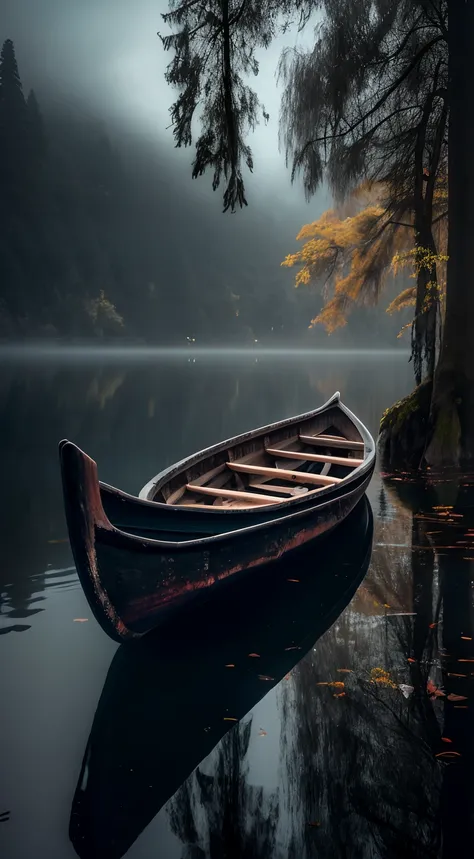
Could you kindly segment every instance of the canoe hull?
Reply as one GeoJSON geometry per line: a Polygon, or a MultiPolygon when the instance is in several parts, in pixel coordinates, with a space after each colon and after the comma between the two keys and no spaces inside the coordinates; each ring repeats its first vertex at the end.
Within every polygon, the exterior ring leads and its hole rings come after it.
{"type": "Polygon", "coordinates": [[[262,528],[250,529],[244,536],[239,531],[231,533],[208,548],[196,546],[167,552],[158,547],[138,541],[131,546],[127,540],[108,539],[108,531],[96,535],[96,550],[102,581],[123,622],[131,631],[145,632],[171,612],[197,598],[232,577],[280,558],[283,554],[331,531],[349,514],[363,495],[366,487],[361,486],[350,494],[339,499],[321,511],[310,510],[293,521],[279,520],[262,528]]]}
{"type": "Polygon", "coordinates": [[[362,497],[371,478],[373,469],[366,472],[354,487],[338,498],[332,497],[318,504],[314,501],[310,509],[296,510],[279,518],[208,538],[178,542],[170,542],[131,535],[114,527],[104,511],[95,462],[69,442],[60,447],[66,515],[71,544],[80,580],[94,615],[104,630],[116,641],[140,637],[161,623],[177,610],[206,597],[219,586],[238,575],[276,559],[287,552],[329,532],[346,518],[362,497]]]}

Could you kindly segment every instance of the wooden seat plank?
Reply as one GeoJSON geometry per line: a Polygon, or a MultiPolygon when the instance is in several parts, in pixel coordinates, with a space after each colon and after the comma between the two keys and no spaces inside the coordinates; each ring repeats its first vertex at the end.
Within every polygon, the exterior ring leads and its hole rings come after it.
{"type": "MultiPolygon", "coordinates": [[[[247,501],[252,507],[255,503],[262,504],[281,503],[281,498],[274,496],[266,496],[259,494],[243,491],[222,489],[206,486],[201,486],[194,484],[187,484],[186,489],[191,492],[218,497],[235,499],[236,500],[247,501]]],[[[246,466],[242,466],[244,469],[246,466]]]]}
{"type": "Polygon", "coordinates": [[[299,440],[303,443],[318,446],[333,447],[337,447],[350,450],[364,450],[364,442],[350,441],[345,439],[328,436],[320,436],[300,435],[299,440]]]}
{"type": "Polygon", "coordinates": [[[274,456],[278,454],[279,457],[301,461],[302,459],[306,461],[313,462],[326,463],[338,465],[343,465],[349,467],[356,467],[363,463],[364,459],[347,458],[322,454],[303,453],[300,451],[292,451],[280,449],[267,448],[267,454],[274,456]]]}
{"type": "Polygon", "coordinates": [[[267,484],[250,481],[248,486],[252,489],[268,492],[269,491],[288,496],[303,496],[308,490],[304,487],[295,487],[293,488],[284,486],[274,485],[269,486],[267,484]]]}
{"type": "Polygon", "coordinates": [[[271,476],[280,479],[298,482],[305,484],[321,484],[330,485],[341,482],[342,478],[331,477],[318,474],[314,474],[294,471],[278,468],[272,468],[234,462],[229,462],[227,467],[239,472],[251,474],[271,476]]]}

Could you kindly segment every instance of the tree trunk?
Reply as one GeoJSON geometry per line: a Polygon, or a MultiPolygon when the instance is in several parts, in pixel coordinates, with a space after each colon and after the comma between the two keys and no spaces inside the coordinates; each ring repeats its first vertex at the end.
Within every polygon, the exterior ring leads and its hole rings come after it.
{"type": "Polygon", "coordinates": [[[448,256],[446,307],[442,349],[435,379],[431,412],[431,436],[425,455],[426,462],[431,466],[456,466],[460,464],[474,464],[474,255],[471,249],[474,235],[474,101],[472,90],[472,58],[474,54],[474,0],[448,0],[449,20],[449,98],[450,110],[448,143],[449,147],[448,256]]]}

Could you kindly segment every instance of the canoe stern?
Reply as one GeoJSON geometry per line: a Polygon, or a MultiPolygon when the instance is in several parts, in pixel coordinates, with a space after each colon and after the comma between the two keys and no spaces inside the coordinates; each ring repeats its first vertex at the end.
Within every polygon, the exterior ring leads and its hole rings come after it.
{"type": "Polygon", "coordinates": [[[62,441],[59,446],[59,451],[65,511],[70,543],[79,578],[87,599],[96,619],[108,634],[117,641],[140,637],[140,635],[129,630],[118,615],[110,600],[101,580],[97,559],[96,546],[99,537],[108,531],[113,532],[114,528],[107,517],[102,504],[96,463],[72,442],[62,441]]]}

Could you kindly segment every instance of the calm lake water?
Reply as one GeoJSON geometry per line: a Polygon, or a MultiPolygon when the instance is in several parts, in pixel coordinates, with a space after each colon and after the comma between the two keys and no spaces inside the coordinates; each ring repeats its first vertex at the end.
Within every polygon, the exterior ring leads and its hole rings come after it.
{"type": "Polygon", "coordinates": [[[288,558],[234,603],[233,616],[196,619],[167,639],[118,647],[97,627],[82,593],[70,554],[62,508],[57,442],[67,436],[97,460],[101,479],[134,493],[157,471],[189,453],[240,432],[318,406],[336,390],[376,435],[381,412],[411,389],[412,378],[406,355],[398,353],[260,353],[61,354],[3,355],[0,382],[1,537],[0,600],[0,855],[6,859],[85,857],[107,859],[261,859],[459,857],[472,849],[474,826],[474,726],[470,707],[474,677],[473,572],[474,557],[471,489],[440,484],[430,490],[375,475],[368,492],[374,519],[372,554],[357,518],[324,548],[315,546],[288,558]],[[290,582],[287,606],[272,605],[272,576],[290,582]],[[297,597],[299,584],[307,588],[304,600],[297,597]],[[293,641],[307,642],[299,651],[293,641]]]}

